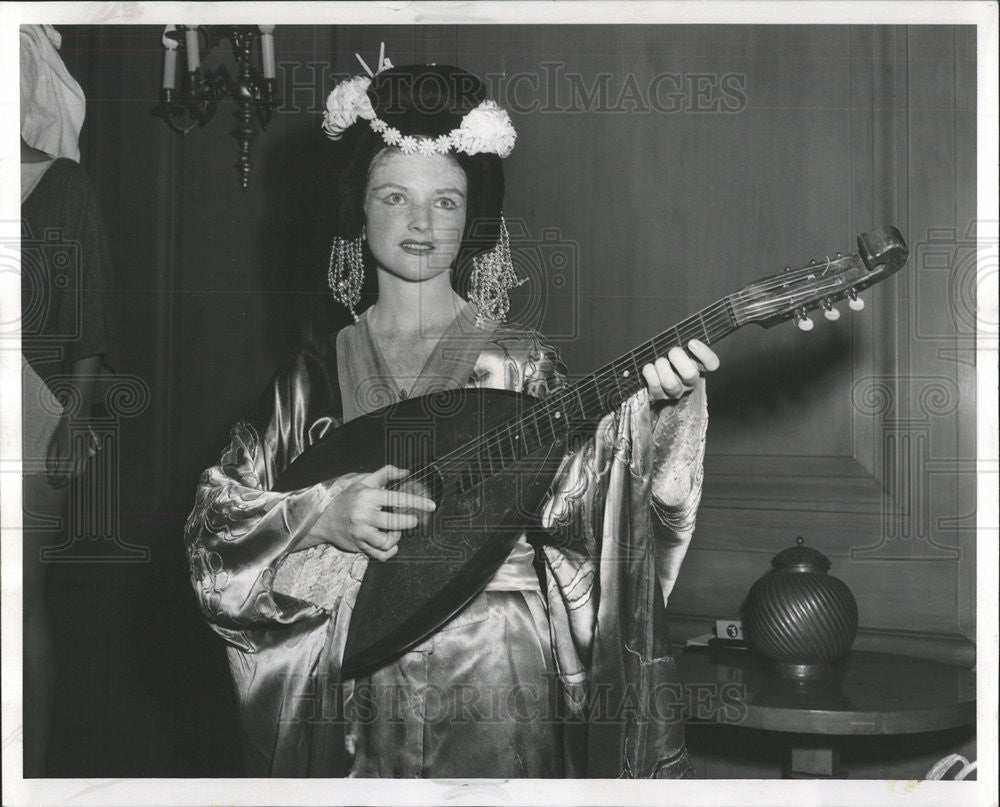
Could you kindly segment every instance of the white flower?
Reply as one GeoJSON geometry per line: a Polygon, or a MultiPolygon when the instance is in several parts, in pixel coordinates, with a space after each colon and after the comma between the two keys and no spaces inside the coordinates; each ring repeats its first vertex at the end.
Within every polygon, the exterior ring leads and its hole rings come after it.
{"type": "Polygon", "coordinates": [[[376,116],[370,100],[366,92],[360,96],[357,109],[358,116],[369,121],[376,119],[376,116]]]}
{"type": "MultiPolygon", "coordinates": [[[[328,103],[327,118],[335,121],[333,125],[324,124],[327,133],[335,139],[360,116],[369,120],[369,125],[373,132],[381,135],[384,142],[389,146],[399,147],[404,154],[448,154],[452,149],[470,154],[492,153],[504,158],[510,154],[515,144],[516,134],[507,112],[492,101],[484,101],[464,117],[461,126],[436,138],[405,136],[396,128],[376,117],[366,94],[355,92],[354,101],[356,111],[354,117],[344,116],[343,121],[337,122],[336,111],[331,112],[330,108],[333,92],[328,103]]],[[[356,88],[368,80],[363,77],[355,77],[356,88]]],[[[345,90],[339,101],[343,101],[349,91],[345,90]]],[[[334,94],[342,89],[342,85],[335,89],[334,94]]]]}
{"type": "Polygon", "coordinates": [[[328,95],[324,115],[323,128],[328,137],[335,140],[339,139],[345,130],[355,122],[359,116],[368,120],[376,117],[366,92],[370,84],[370,79],[365,76],[355,76],[338,84],[328,95]]]}
{"type": "Polygon", "coordinates": [[[451,137],[456,149],[471,154],[486,152],[496,154],[502,158],[511,154],[516,138],[516,133],[506,111],[500,108],[494,101],[486,100],[464,117],[460,128],[452,131],[451,137]]]}
{"type": "Polygon", "coordinates": [[[420,138],[417,147],[418,153],[424,156],[431,156],[438,152],[436,141],[429,138],[420,138]]]}

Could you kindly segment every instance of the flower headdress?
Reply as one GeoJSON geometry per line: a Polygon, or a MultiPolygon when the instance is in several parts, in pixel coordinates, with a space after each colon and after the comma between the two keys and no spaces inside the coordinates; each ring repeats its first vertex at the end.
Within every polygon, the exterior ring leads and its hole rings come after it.
{"type": "Polygon", "coordinates": [[[397,147],[405,154],[446,154],[453,150],[468,154],[491,153],[503,158],[507,157],[513,149],[516,138],[516,132],[506,111],[490,100],[484,100],[462,118],[460,126],[435,138],[403,134],[400,130],[377,117],[367,92],[374,77],[384,70],[394,67],[384,53],[384,43],[382,43],[376,68],[373,72],[360,55],[355,54],[367,74],[355,76],[340,83],[328,95],[322,128],[330,139],[339,140],[345,131],[360,118],[368,121],[371,129],[381,136],[386,145],[397,147]]]}
{"type": "MultiPolygon", "coordinates": [[[[339,83],[328,96],[322,127],[330,139],[339,140],[345,131],[360,120],[367,120],[370,128],[390,147],[398,147],[403,154],[443,155],[455,150],[469,155],[492,154],[504,159],[511,153],[516,139],[516,133],[506,112],[493,101],[484,100],[461,117],[457,127],[458,114],[447,109],[442,115],[420,108],[419,103],[401,104],[398,109],[385,108],[381,113],[413,134],[405,134],[376,115],[373,99],[378,105],[381,86],[370,92],[374,78],[384,71],[396,68],[385,56],[383,42],[374,71],[356,54],[367,75],[355,76],[339,83]],[[430,130],[434,135],[418,134],[430,130]]],[[[523,283],[513,269],[509,235],[501,209],[499,213],[498,239],[493,247],[473,256],[468,297],[475,307],[478,325],[487,319],[504,321],[510,309],[508,290],[523,283]]],[[[335,299],[344,304],[356,320],[364,273],[363,232],[352,238],[335,237],[331,249],[327,281],[335,299]]],[[[457,67],[430,65],[396,69],[404,75],[415,76],[415,84],[422,76],[433,75],[453,80],[472,77],[457,67]]]]}

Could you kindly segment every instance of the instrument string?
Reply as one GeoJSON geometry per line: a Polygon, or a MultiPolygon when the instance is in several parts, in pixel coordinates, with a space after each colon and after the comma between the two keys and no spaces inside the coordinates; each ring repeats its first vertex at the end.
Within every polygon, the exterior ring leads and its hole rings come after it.
{"type": "MultiPolygon", "coordinates": [[[[822,266],[814,265],[796,270],[785,272],[763,280],[749,286],[736,293],[741,300],[767,294],[776,289],[802,283],[803,280],[816,282],[831,281],[833,287],[842,287],[848,285],[844,276],[844,269],[839,264],[847,263],[849,268],[859,269],[857,256],[852,254],[838,259],[822,266]],[[838,273],[829,278],[813,276],[824,274],[831,267],[835,268],[838,273]]],[[[817,294],[817,289],[807,286],[802,291],[809,296],[817,294]]],[[[769,303],[774,302],[774,298],[763,301],[769,303]]],[[[823,289],[832,288],[828,283],[823,289]]],[[[789,289],[790,293],[795,290],[789,289]]]]}
{"type": "Polygon", "coordinates": [[[462,446],[438,458],[430,465],[412,474],[410,479],[424,480],[435,474],[437,469],[466,465],[470,459],[483,459],[482,470],[486,473],[494,472],[491,449],[495,449],[499,466],[503,466],[505,453],[517,455],[512,436],[529,432],[529,427],[535,427],[538,434],[551,432],[554,440],[559,436],[554,421],[567,417],[569,410],[576,409],[571,403],[575,398],[583,406],[582,419],[593,418],[592,410],[605,409],[606,400],[613,397],[622,400],[645,383],[638,369],[644,355],[651,361],[679,344],[684,344],[692,338],[700,338],[710,344],[736,328],[728,307],[728,300],[724,298],[593,373],[547,399],[534,405],[526,415],[497,426],[462,446]],[[619,381],[620,368],[629,369],[630,375],[619,381]],[[615,389],[608,389],[609,383],[614,383],[615,389]],[[634,367],[637,374],[630,374],[634,367]]]}
{"type": "Polygon", "coordinates": [[[844,287],[841,263],[856,267],[860,259],[855,253],[820,265],[815,264],[781,273],[757,282],[721,299],[596,371],[532,406],[527,413],[495,427],[411,474],[409,480],[426,481],[441,470],[453,470],[468,466],[471,461],[480,464],[473,476],[487,476],[497,472],[495,465],[502,469],[507,461],[505,453],[515,460],[525,450],[522,436],[534,429],[542,444],[549,441],[541,436],[549,434],[556,440],[562,432],[569,433],[574,425],[589,421],[618,405],[644,383],[640,367],[667,353],[671,347],[686,345],[693,337],[712,344],[741,326],[735,315],[738,310],[754,317],[787,309],[792,297],[801,296],[792,290],[783,297],[759,300],[761,296],[806,280],[815,280],[834,266],[838,270],[832,282],[808,289],[810,299],[844,287]],[[578,420],[574,422],[569,415],[581,407],[578,420]],[[564,421],[561,430],[556,424],[557,419],[564,421]],[[623,370],[630,371],[628,376],[621,375],[623,370]]]}
{"type": "MultiPolygon", "coordinates": [[[[437,460],[435,465],[445,467],[455,464],[463,464],[472,459],[485,460],[481,465],[484,471],[488,468],[493,471],[491,449],[497,449],[496,453],[502,462],[506,453],[512,453],[516,459],[517,451],[511,438],[516,434],[529,433],[529,427],[535,426],[538,434],[552,432],[553,439],[557,438],[559,433],[555,424],[567,410],[572,409],[571,403],[574,396],[581,402],[583,410],[580,414],[582,420],[593,419],[593,410],[614,408],[608,406],[609,398],[615,397],[619,402],[632,393],[632,387],[639,388],[643,382],[641,376],[625,379],[624,385],[617,381],[617,372],[612,379],[608,377],[616,366],[621,367],[627,364],[638,364],[643,360],[635,358],[639,351],[617,360],[602,371],[582,380],[569,389],[558,393],[550,399],[536,404],[526,416],[501,425],[482,435],[476,440],[437,460]],[[609,380],[615,382],[615,390],[607,389],[609,380]]],[[[722,333],[732,329],[729,323],[720,329],[721,320],[709,327],[712,332],[708,341],[716,340],[722,333]]],[[[665,354],[667,347],[655,348],[651,342],[647,349],[651,360],[653,353],[665,354]]],[[[693,331],[690,336],[699,335],[693,331]]]]}

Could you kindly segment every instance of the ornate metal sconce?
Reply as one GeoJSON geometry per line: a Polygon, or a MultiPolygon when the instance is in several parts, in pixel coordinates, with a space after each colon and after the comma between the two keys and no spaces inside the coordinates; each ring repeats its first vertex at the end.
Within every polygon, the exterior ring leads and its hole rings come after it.
{"type": "Polygon", "coordinates": [[[239,173],[242,190],[248,187],[251,164],[250,145],[257,132],[255,121],[265,131],[277,104],[273,35],[273,26],[171,26],[166,27],[162,39],[165,48],[163,79],[159,103],[150,113],[163,118],[173,131],[185,135],[196,126],[204,126],[214,115],[220,102],[228,98],[235,100],[238,109],[233,113],[238,124],[229,132],[239,143],[239,155],[235,167],[239,173]],[[224,39],[229,39],[238,68],[238,76],[234,81],[224,64],[209,70],[201,70],[200,51],[210,51],[224,39]],[[186,58],[187,70],[182,72],[180,89],[176,85],[176,62],[178,48],[183,48],[186,58]],[[254,40],[260,38],[261,68],[252,61],[254,40]]]}

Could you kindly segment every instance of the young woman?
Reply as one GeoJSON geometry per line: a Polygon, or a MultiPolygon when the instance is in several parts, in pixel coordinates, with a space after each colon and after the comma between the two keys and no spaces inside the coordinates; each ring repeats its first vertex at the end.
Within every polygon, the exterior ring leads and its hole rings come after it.
{"type": "Polygon", "coordinates": [[[193,582],[210,625],[224,638],[239,699],[247,773],[254,775],[484,777],[689,776],[678,710],[647,719],[677,674],[659,620],[692,531],[700,490],[706,411],[701,371],[719,366],[714,352],[696,341],[642,368],[647,387],[602,422],[591,441],[564,462],[542,516],[552,540],[532,547],[523,535],[482,594],[424,643],[361,680],[343,681],[339,673],[351,607],[367,563],[380,563],[396,554],[401,536],[418,518],[395,508],[431,511],[436,505],[428,498],[386,489],[407,470],[388,466],[374,473],[347,475],[289,493],[272,492],[275,479],[300,453],[338,425],[399,399],[467,386],[503,388],[543,397],[567,383],[554,350],[532,329],[504,323],[507,290],[515,281],[501,209],[504,187],[501,161],[513,147],[514,133],[505,112],[486,99],[481,81],[457,68],[441,66],[392,67],[381,59],[373,79],[358,77],[340,85],[329,98],[324,129],[353,155],[338,184],[341,235],[334,240],[330,277],[334,295],[354,312],[364,271],[378,276],[378,301],[342,330],[307,346],[277,373],[256,414],[236,423],[219,463],[204,472],[185,534],[193,582]],[[468,299],[455,290],[471,262],[468,299]],[[532,564],[536,555],[544,560],[544,583],[532,564]]]}

